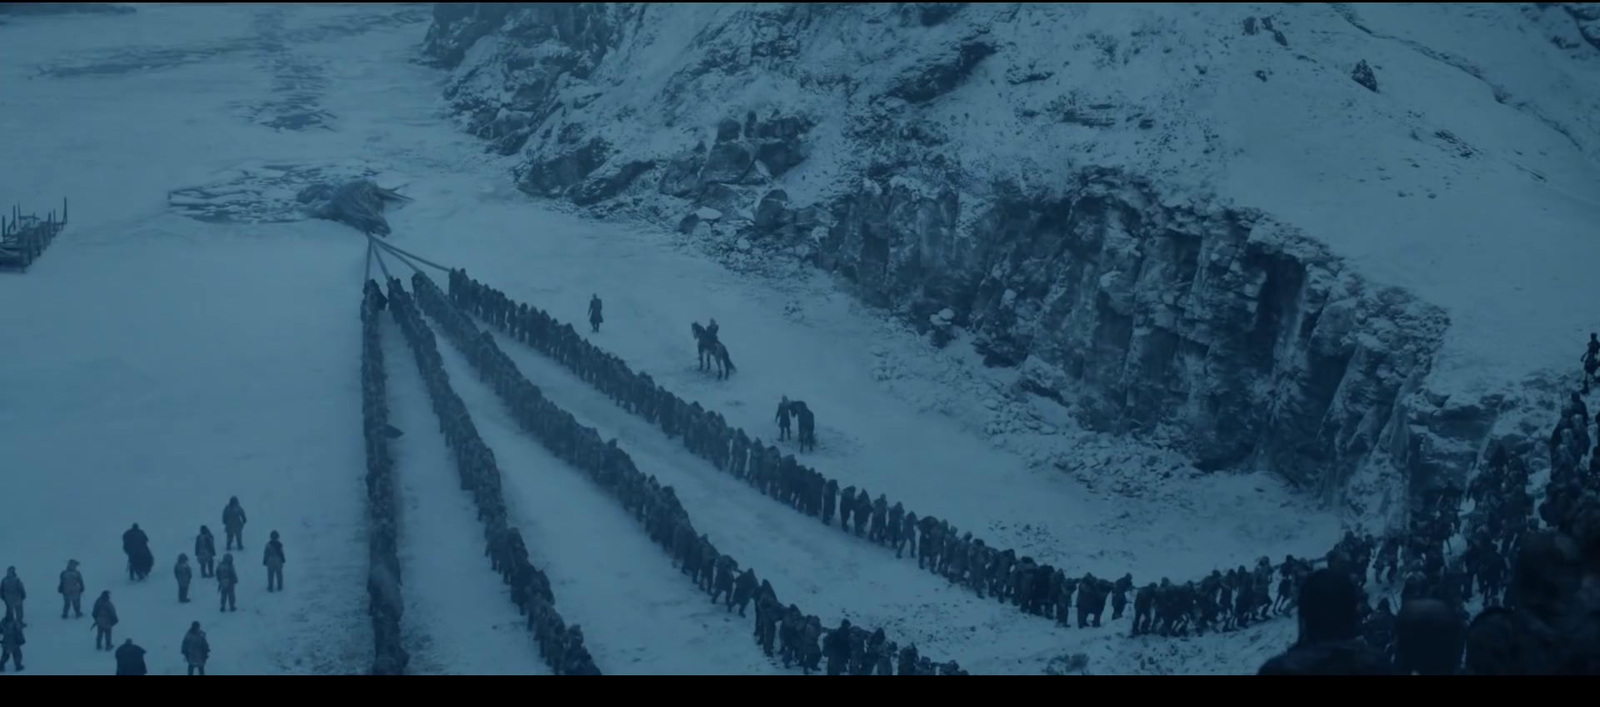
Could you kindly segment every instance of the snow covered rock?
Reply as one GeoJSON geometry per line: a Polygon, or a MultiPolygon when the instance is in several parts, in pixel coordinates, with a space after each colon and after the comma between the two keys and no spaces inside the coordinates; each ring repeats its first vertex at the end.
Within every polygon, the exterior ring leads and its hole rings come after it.
{"type": "Polygon", "coordinates": [[[900,4],[622,4],[441,7],[422,51],[454,72],[444,94],[470,128],[502,148],[517,135],[518,187],[532,194],[592,204],[648,179],[659,205],[641,209],[746,260],[790,253],[804,238],[806,261],[838,274],[863,300],[904,315],[919,331],[963,329],[990,365],[1054,372],[1029,383],[1105,429],[1166,429],[1202,468],[1265,467],[1332,495],[1353,478],[1370,488],[1397,475],[1455,483],[1474,462],[1468,452],[1495,432],[1526,372],[1559,363],[1543,350],[1582,324],[1515,314],[1529,308],[1559,311],[1589,270],[1532,257],[1558,251],[1574,262],[1600,260],[1595,244],[1573,237],[1573,225],[1600,219],[1600,204],[1574,195],[1600,193],[1600,53],[1591,45],[1597,19],[1590,5],[1358,5],[1226,6],[900,4]],[[691,212],[699,207],[727,214],[713,230],[691,212]],[[1510,231],[1541,245],[1511,245],[1510,231]]]}
{"type": "Polygon", "coordinates": [[[1357,83],[1375,93],[1378,92],[1378,84],[1372,68],[1365,60],[1361,60],[1354,67],[1351,74],[1351,78],[1357,83]]]}
{"type": "Polygon", "coordinates": [[[316,218],[344,223],[364,232],[380,235],[388,235],[391,229],[382,213],[388,206],[405,202],[410,200],[391,189],[386,189],[367,179],[359,179],[335,186],[327,183],[311,185],[300,192],[297,200],[305,206],[307,213],[316,218]]]}

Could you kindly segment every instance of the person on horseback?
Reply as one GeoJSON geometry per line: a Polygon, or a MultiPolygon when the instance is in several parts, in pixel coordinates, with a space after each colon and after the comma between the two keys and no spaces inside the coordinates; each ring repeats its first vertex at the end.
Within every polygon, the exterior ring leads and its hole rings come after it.
{"type": "Polygon", "coordinates": [[[716,323],[713,319],[708,326],[703,327],[697,322],[692,323],[691,328],[697,343],[700,365],[700,370],[706,370],[713,362],[717,367],[717,375],[719,379],[724,379],[736,369],[726,348],[716,337],[716,323]]]}

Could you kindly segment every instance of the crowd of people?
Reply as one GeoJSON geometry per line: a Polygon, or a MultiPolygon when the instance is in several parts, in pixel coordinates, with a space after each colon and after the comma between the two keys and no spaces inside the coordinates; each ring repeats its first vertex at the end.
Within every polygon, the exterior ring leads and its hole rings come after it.
{"type": "MultiPolygon", "coordinates": [[[[1132,634],[1172,636],[1231,630],[1299,610],[1301,592],[1318,567],[1349,580],[1359,598],[1354,610],[1360,630],[1384,651],[1394,651],[1405,604],[1434,600],[1458,616],[1475,591],[1486,606],[1502,607],[1514,573],[1511,561],[1540,526],[1581,536],[1600,522],[1594,509],[1600,477],[1600,445],[1583,473],[1583,456],[1591,442],[1588,413],[1578,392],[1573,394],[1551,436],[1551,479],[1535,518],[1528,462],[1498,446],[1465,494],[1475,503],[1462,529],[1462,490],[1444,489],[1427,494],[1409,516],[1407,529],[1380,537],[1351,531],[1320,558],[1259,558],[1255,566],[1214,571],[1202,579],[1177,583],[1165,578],[1136,589],[1131,574],[1114,581],[1085,574],[1082,578],[990,545],[938,518],[918,515],[887,498],[828,479],[781,450],[727,424],[722,415],[675,396],[537,307],[517,302],[456,270],[450,274],[450,300],[493,326],[555,359],[624,408],[682,439],[687,449],[774,499],[831,526],[837,514],[840,528],[901,555],[911,554],[923,568],[971,590],[1067,626],[1076,612],[1078,627],[1099,627],[1109,597],[1113,619],[1120,619],[1133,593],[1132,634]],[[1398,587],[1402,610],[1395,611],[1389,597],[1368,593],[1370,580],[1398,587]],[[1450,546],[1457,533],[1465,537],[1458,548],[1450,546]]],[[[1586,378],[1592,376],[1599,343],[1592,336],[1584,361],[1586,378]]],[[[1407,615],[1436,622],[1435,611],[1418,609],[1407,615]]],[[[780,402],[780,438],[785,407],[794,402],[780,402]]]]}
{"type": "MultiPolygon", "coordinates": [[[[939,664],[910,645],[902,647],[887,638],[882,629],[867,630],[844,621],[834,629],[825,629],[820,618],[780,601],[769,581],[760,580],[755,570],[718,551],[706,535],[698,532],[671,487],[638,470],[628,454],[549,400],[521,374],[488,333],[479,331],[457,303],[420,272],[412,279],[417,301],[504,400],[522,426],[561,459],[583,471],[642,524],[652,540],[666,551],[677,567],[700,589],[742,616],[754,604],[755,638],[762,651],[789,666],[797,665],[805,672],[824,671],[830,674],[964,674],[955,661],[939,664]]],[[[561,349],[561,356],[582,356],[575,334],[566,326],[570,348],[561,349]]],[[[702,428],[695,438],[707,442],[709,428],[702,428]]]]}
{"type": "Polygon", "coordinates": [[[461,489],[471,493],[485,530],[486,552],[493,568],[511,588],[511,596],[539,645],[541,657],[556,675],[599,675],[578,625],[568,625],[555,608],[555,598],[547,576],[533,565],[519,530],[509,526],[500,475],[492,450],[483,442],[466,407],[451,386],[431,330],[423,320],[409,294],[394,280],[389,287],[390,310],[414,355],[442,433],[454,457],[461,489]]]}
{"type": "Polygon", "coordinates": [[[402,645],[400,623],[405,609],[400,589],[401,575],[398,547],[397,497],[394,474],[394,461],[388,445],[394,434],[388,421],[387,380],[380,325],[380,314],[388,303],[375,282],[369,280],[365,283],[360,315],[362,327],[361,378],[362,382],[363,430],[366,449],[366,472],[369,560],[367,586],[374,641],[374,660],[370,670],[373,675],[404,675],[410,656],[402,645]]]}
{"type": "MultiPolygon", "coordinates": [[[[243,529],[248,520],[238,497],[232,497],[221,513],[227,541],[219,563],[213,536],[208,525],[201,525],[193,545],[202,578],[214,579],[218,591],[220,613],[236,611],[239,576],[232,550],[244,550],[243,529]]],[[[0,596],[6,611],[0,622],[0,673],[9,664],[14,671],[23,671],[23,647],[26,643],[26,586],[13,565],[0,580],[0,596]]],[[[102,590],[88,611],[97,649],[114,653],[117,675],[146,675],[145,650],[129,638],[116,647],[113,632],[121,620],[109,590],[102,590]]],[[[155,562],[147,533],[135,522],[121,537],[130,583],[146,582],[155,562]]],[[[82,600],[87,588],[79,560],[70,559],[59,575],[56,592],[62,597],[61,620],[83,619],[82,600]]],[[[205,633],[196,620],[185,635],[180,652],[191,675],[203,674],[211,650],[205,633]]],[[[282,591],[282,571],[287,558],[279,532],[273,530],[263,548],[263,564],[267,572],[269,592],[282,591]]],[[[179,604],[190,604],[190,589],[195,575],[187,553],[179,553],[172,570],[177,589],[176,599],[179,604]]]]}
{"type": "MultiPolygon", "coordinates": [[[[566,324],[537,307],[518,302],[456,270],[449,276],[450,300],[511,337],[551,357],[615,401],[620,407],[651,422],[723,473],[731,474],[769,497],[794,509],[840,530],[917,561],[918,566],[970,591],[1053,621],[1062,627],[1099,628],[1109,604],[1113,620],[1121,619],[1131,599],[1134,606],[1132,633],[1172,636],[1240,628],[1292,610],[1296,585],[1314,563],[1289,557],[1277,565],[1263,556],[1255,566],[1218,570],[1198,581],[1176,582],[1166,578],[1137,588],[1130,573],[1113,580],[1085,572],[1082,576],[990,544],[944,519],[918,514],[884,495],[828,478],[781,449],[727,423],[723,415],[673,395],[646,374],[632,371],[620,358],[593,345],[566,324]]],[[[814,424],[805,403],[783,399],[777,417],[781,442],[792,414],[801,418],[803,445],[814,446],[814,424]]],[[[1353,536],[1345,544],[1359,544],[1353,536]]]]}
{"type": "MultiPolygon", "coordinates": [[[[1424,495],[1412,510],[1407,534],[1386,539],[1373,557],[1371,541],[1344,544],[1328,556],[1331,575],[1307,584],[1301,594],[1301,634],[1295,646],[1263,667],[1262,674],[1355,674],[1600,675],[1600,445],[1590,449],[1589,415],[1582,391],[1569,394],[1548,440],[1549,479],[1537,508],[1529,486],[1541,462],[1530,449],[1495,444],[1463,489],[1446,487],[1424,495]],[[1372,581],[1401,584],[1398,612],[1385,597],[1371,610],[1366,589],[1370,573],[1372,581]]],[[[1586,379],[1593,374],[1591,360],[1600,347],[1593,336],[1584,359],[1586,379]]]]}

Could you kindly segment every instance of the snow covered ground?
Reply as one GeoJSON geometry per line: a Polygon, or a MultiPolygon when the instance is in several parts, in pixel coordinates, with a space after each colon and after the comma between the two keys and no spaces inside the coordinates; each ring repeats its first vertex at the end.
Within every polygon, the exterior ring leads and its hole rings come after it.
{"type": "MultiPolygon", "coordinates": [[[[15,137],[0,148],[0,198],[29,206],[73,198],[72,224],[28,274],[0,276],[0,423],[5,509],[0,515],[0,565],[15,564],[31,588],[28,673],[109,673],[111,658],[93,651],[86,621],[61,623],[53,614],[55,575],[71,557],[83,562],[90,596],[111,588],[124,621],[117,631],[149,648],[152,673],[181,672],[176,646],[190,619],[207,624],[215,673],[360,672],[371,657],[366,615],[357,313],[365,245],[350,228],[322,222],[281,222],[283,195],[250,174],[371,173],[416,199],[391,217],[397,242],[577,322],[591,293],[606,299],[607,322],[596,343],[751,432],[765,436],[779,395],[805,399],[819,415],[818,469],[1079,573],[1179,580],[1267,555],[1323,553],[1335,538],[1338,522],[1303,505],[1267,476],[1204,476],[1164,453],[1094,436],[1038,411],[958,353],[938,352],[802,273],[776,283],[735,274],[693,256],[674,236],[559,214],[514,192],[500,162],[441,117],[437,73],[410,63],[426,27],[419,8],[326,5],[144,6],[136,16],[25,18],[0,29],[0,127],[15,137]],[[227,496],[239,495],[250,515],[238,614],[215,615],[209,582],[197,582],[195,604],[177,605],[169,568],[202,522],[217,527],[227,496]],[[715,316],[741,371],[720,383],[695,372],[689,322],[715,316]],[[169,209],[168,191],[222,182],[236,185],[233,222],[199,222],[169,209]],[[145,585],[127,585],[116,536],[134,521],[150,532],[158,569],[145,585]],[[257,552],[268,529],[282,531],[290,558],[283,595],[265,595],[257,552]]],[[[1098,631],[1062,630],[951,588],[877,548],[800,517],[719,474],[526,348],[504,347],[551,398],[625,446],[643,468],[678,486],[686,507],[718,545],[770,575],[779,592],[833,623],[846,616],[884,625],[890,635],[983,673],[1036,673],[1051,656],[1088,652],[1091,672],[1246,672],[1287,641],[1289,622],[1215,639],[1125,639],[1127,620],[1098,631]]],[[[452,380],[502,464],[509,506],[568,620],[582,625],[604,673],[773,673],[740,623],[705,602],[618,507],[515,428],[493,396],[441,337],[452,380]]],[[[456,483],[412,360],[391,323],[385,325],[397,451],[408,612],[404,621],[416,672],[537,673],[545,671],[496,577],[482,558],[481,529],[456,483]]]]}

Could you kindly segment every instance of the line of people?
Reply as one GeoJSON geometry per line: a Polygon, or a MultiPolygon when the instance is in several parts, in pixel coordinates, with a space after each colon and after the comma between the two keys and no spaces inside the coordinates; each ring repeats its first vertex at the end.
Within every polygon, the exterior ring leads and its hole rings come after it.
{"type": "Polygon", "coordinates": [[[1373,542],[1343,543],[1329,559],[1355,571],[1337,573],[1345,582],[1312,591],[1321,607],[1301,609],[1308,620],[1321,613],[1322,629],[1303,627],[1298,645],[1261,669],[1263,674],[1347,674],[1390,671],[1407,674],[1590,675],[1600,673],[1600,574],[1600,446],[1592,451],[1585,474],[1583,454],[1589,445],[1588,412],[1580,392],[1571,393],[1549,438],[1550,478],[1537,509],[1529,485],[1538,460],[1496,444],[1464,489],[1446,487],[1421,495],[1411,513],[1407,533],[1386,538],[1373,557],[1373,542]],[[1364,587],[1369,557],[1374,578],[1401,584],[1399,611],[1391,611],[1387,597],[1369,611],[1364,587]],[[1475,589],[1482,606],[1475,617],[1468,611],[1475,589]],[[1457,553],[1450,543],[1459,531],[1465,542],[1457,553]]]}
{"type": "MultiPolygon", "coordinates": [[[[467,308],[457,306],[430,280],[420,273],[412,278],[417,300],[504,400],[522,426],[560,458],[588,474],[642,524],[653,541],[664,548],[682,572],[715,601],[742,615],[752,602],[755,608],[755,637],[763,652],[807,673],[824,669],[830,674],[893,673],[898,665],[907,674],[962,674],[954,660],[939,666],[917,652],[914,646],[899,647],[879,630],[869,632],[845,621],[832,631],[823,629],[820,618],[806,614],[793,604],[783,605],[769,581],[759,580],[753,568],[742,568],[734,558],[718,552],[707,536],[697,532],[672,488],[639,471],[615,440],[604,441],[596,430],[579,424],[571,415],[544,397],[522,374],[486,332],[480,332],[467,316],[467,308]]],[[[571,348],[566,351],[574,355],[583,349],[571,348]]]]}
{"type": "Polygon", "coordinates": [[[541,657],[556,675],[599,675],[578,625],[568,626],[555,608],[555,599],[548,577],[532,564],[520,532],[508,524],[501,474],[491,449],[483,442],[467,408],[451,386],[432,332],[397,279],[389,283],[391,311],[414,355],[442,433],[454,457],[462,490],[471,493],[485,532],[486,552],[492,567],[511,588],[511,596],[539,645],[541,657]]]}
{"type": "Polygon", "coordinates": [[[394,460],[388,445],[394,434],[388,422],[387,380],[379,315],[388,303],[375,282],[369,280],[364,285],[360,315],[362,328],[361,375],[362,385],[363,431],[365,443],[369,560],[367,586],[374,641],[374,657],[370,672],[374,675],[403,675],[411,657],[402,644],[400,623],[405,610],[400,588],[402,578],[398,553],[397,495],[394,476],[394,460]]]}
{"type": "MultiPolygon", "coordinates": [[[[1074,609],[1079,628],[1099,627],[1109,599],[1114,619],[1121,619],[1135,586],[1131,574],[1114,581],[1089,574],[1077,577],[1009,549],[996,548],[939,518],[919,515],[880,493],[875,499],[866,488],[845,487],[741,429],[730,426],[722,415],[680,398],[655,383],[648,374],[634,372],[621,359],[587,342],[571,327],[536,307],[520,303],[456,270],[449,273],[450,301],[512,337],[551,357],[608,396],[620,407],[651,422],[721,471],[734,475],[768,496],[831,526],[837,514],[840,529],[896,552],[897,559],[909,553],[921,567],[978,594],[1013,604],[1024,612],[1055,620],[1060,626],[1071,626],[1074,609]]],[[[1215,572],[1200,581],[1147,583],[1135,596],[1135,634],[1180,635],[1213,627],[1229,631],[1292,609],[1295,582],[1309,570],[1292,558],[1277,567],[1263,557],[1254,571],[1243,567],[1215,572]]],[[[776,418],[783,438],[791,415],[800,416],[802,438],[815,439],[809,408],[784,398],[776,418]]]]}
{"type": "MultiPolygon", "coordinates": [[[[1109,593],[1115,618],[1119,618],[1133,584],[1129,575],[1115,582],[1087,576],[1078,580],[1005,550],[993,549],[937,519],[923,517],[855,488],[837,489],[838,484],[725,424],[720,415],[674,397],[644,375],[631,372],[621,360],[577,337],[570,326],[455,271],[451,276],[451,299],[491,324],[552,357],[607,394],[623,408],[648,419],[720,469],[738,476],[773,498],[829,524],[837,510],[842,528],[896,550],[899,557],[908,549],[921,566],[974,590],[1067,625],[1070,609],[1077,609],[1079,626],[1097,626],[1109,593]]],[[[1391,649],[1398,616],[1384,597],[1374,607],[1366,588],[1369,576],[1392,583],[1399,580],[1401,601],[1434,600],[1454,607],[1471,598],[1474,581],[1491,604],[1504,592],[1521,539],[1538,530],[1538,519],[1527,517],[1532,497],[1526,497],[1526,465],[1515,459],[1490,462],[1508,476],[1479,508],[1497,504],[1494,542],[1470,535],[1464,553],[1453,557],[1448,543],[1457,530],[1461,494],[1447,491],[1424,499],[1413,512],[1408,530],[1382,538],[1350,532],[1320,559],[1285,558],[1279,565],[1260,557],[1255,567],[1215,571],[1198,581],[1148,583],[1135,594],[1133,634],[1178,635],[1209,630],[1230,630],[1298,610],[1300,589],[1318,564],[1350,579],[1358,591],[1357,622],[1364,633],[1391,649]]],[[[1590,457],[1588,476],[1576,474],[1589,441],[1581,398],[1574,395],[1551,438],[1553,481],[1539,510],[1548,526],[1560,528],[1560,517],[1588,517],[1574,510],[1600,478],[1600,454],[1590,457]]]]}

